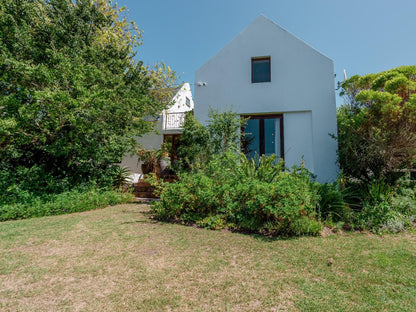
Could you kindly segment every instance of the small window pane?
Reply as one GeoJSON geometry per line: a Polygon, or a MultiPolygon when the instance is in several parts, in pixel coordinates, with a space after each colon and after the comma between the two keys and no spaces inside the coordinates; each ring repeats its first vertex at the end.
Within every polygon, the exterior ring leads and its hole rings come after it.
{"type": "Polygon", "coordinates": [[[252,81],[253,83],[264,82],[269,82],[271,81],[270,76],[270,58],[265,58],[263,59],[252,59],[252,81]]]}
{"type": "Polygon", "coordinates": [[[244,129],[245,134],[246,132],[245,139],[245,152],[248,156],[248,158],[254,158],[255,154],[260,155],[260,127],[259,120],[257,119],[248,119],[244,129]]]}
{"type": "Polygon", "coordinates": [[[269,156],[273,154],[275,154],[279,157],[281,157],[280,152],[280,119],[276,118],[272,118],[268,119],[264,119],[264,125],[265,147],[265,155],[269,156]]]}

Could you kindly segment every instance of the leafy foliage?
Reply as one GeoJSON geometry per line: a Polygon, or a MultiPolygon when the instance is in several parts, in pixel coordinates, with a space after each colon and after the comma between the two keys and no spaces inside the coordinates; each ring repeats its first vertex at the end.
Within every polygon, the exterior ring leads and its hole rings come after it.
{"type": "Polygon", "coordinates": [[[346,202],[345,195],[345,191],[343,192],[339,187],[337,183],[331,184],[327,183],[318,186],[319,201],[317,209],[320,216],[324,220],[332,222],[343,222],[352,223],[352,212],[349,206],[346,202]]]}
{"type": "Polygon", "coordinates": [[[342,94],[347,102],[338,109],[338,125],[339,159],[340,165],[343,172],[343,199],[353,212],[353,222],[355,227],[380,232],[388,231],[395,232],[407,229],[411,224],[415,214],[412,208],[412,187],[405,187],[403,192],[401,182],[397,182],[407,169],[415,169],[416,152],[416,66],[402,66],[379,73],[360,76],[354,76],[342,83],[342,94]]]}
{"type": "Polygon", "coordinates": [[[146,69],[141,62],[134,61],[133,47],[141,44],[141,34],[134,23],[130,23],[122,14],[123,10],[105,0],[87,1],[54,0],[16,1],[0,0],[0,160],[3,167],[12,170],[18,167],[39,169],[59,179],[70,179],[74,184],[98,178],[136,144],[133,137],[150,131],[153,125],[142,117],[156,114],[167,105],[162,99],[166,97],[162,92],[174,77],[170,68],[146,69]]]}
{"type": "Polygon", "coordinates": [[[178,149],[178,156],[181,161],[178,165],[176,169],[182,170],[199,169],[205,166],[212,158],[220,156],[231,151],[238,152],[242,135],[239,130],[245,121],[237,114],[229,110],[221,111],[216,111],[211,109],[209,113],[209,119],[206,126],[201,125],[192,114],[187,114],[184,125],[184,129],[180,139],[180,145],[178,149]]]}
{"type": "Polygon", "coordinates": [[[397,169],[410,168],[414,166],[416,154],[416,66],[403,66],[379,73],[362,76],[354,76],[343,83],[341,95],[345,96],[347,103],[338,109],[338,125],[339,161],[344,174],[348,178],[357,179],[363,181],[369,181],[373,179],[387,179],[389,183],[393,183],[398,178],[397,169]]]}
{"type": "Polygon", "coordinates": [[[281,164],[274,165],[277,156],[266,157],[262,156],[257,165],[247,160],[244,154],[237,155],[232,152],[227,152],[221,157],[213,158],[204,168],[188,173],[181,174],[178,182],[164,185],[160,190],[160,201],[152,204],[152,211],[157,218],[165,220],[181,220],[185,222],[196,222],[199,226],[215,229],[222,228],[226,226],[241,230],[283,235],[315,235],[321,230],[321,225],[315,218],[315,209],[318,198],[312,183],[310,173],[304,168],[293,168],[291,172],[285,172],[281,164]]]}

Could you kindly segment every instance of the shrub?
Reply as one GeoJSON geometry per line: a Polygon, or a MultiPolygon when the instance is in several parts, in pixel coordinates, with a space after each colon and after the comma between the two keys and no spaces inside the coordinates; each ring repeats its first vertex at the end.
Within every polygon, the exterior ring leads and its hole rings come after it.
{"type": "Polygon", "coordinates": [[[374,179],[384,179],[393,184],[400,176],[397,169],[410,168],[415,164],[416,156],[416,121],[414,117],[416,110],[416,90],[415,86],[416,76],[416,66],[402,66],[375,74],[371,74],[363,76],[353,76],[345,81],[342,85],[341,95],[345,97],[346,103],[338,109],[338,124],[339,162],[344,174],[348,177],[362,181],[370,181],[374,179]]]}
{"type": "Polygon", "coordinates": [[[344,193],[340,189],[337,183],[328,184],[330,183],[326,183],[324,184],[318,184],[318,188],[319,200],[317,207],[318,213],[322,220],[326,220],[332,222],[337,222],[341,221],[349,223],[351,222],[351,214],[352,212],[348,205],[345,201],[344,197],[344,193]]]}
{"type": "Polygon", "coordinates": [[[185,119],[184,128],[180,140],[180,144],[178,150],[178,156],[180,160],[175,169],[178,171],[189,171],[192,169],[199,169],[204,168],[207,163],[217,157],[230,152],[238,152],[240,142],[242,135],[240,132],[241,127],[245,121],[237,114],[228,110],[222,112],[216,111],[211,109],[209,113],[210,118],[206,126],[201,125],[192,114],[187,114],[185,119]]]}
{"type": "Polygon", "coordinates": [[[399,180],[399,182],[395,187],[391,187],[388,183],[383,180],[378,180],[374,179],[367,183],[363,183],[351,184],[350,188],[355,194],[354,202],[356,207],[353,217],[353,222],[355,227],[361,229],[369,230],[376,233],[384,233],[389,232],[396,233],[410,228],[415,219],[416,213],[416,201],[414,183],[409,181],[399,180]]]}
{"type": "Polygon", "coordinates": [[[238,230],[285,235],[316,235],[321,230],[321,225],[316,219],[315,209],[318,197],[316,189],[311,182],[311,174],[304,168],[295,167],[289,172],[282,171],[283,165],[279,163],[275,164],[276,157],[261,156],[257,162],[248,161],[243,154],[226,153],[220,157],[215,157],[202,169],[196,170],[192,173],[182,173],[178,182],[164,185],[160,193],[160,201],[152,203],[152,212],[156,218],[164,220],[180,220],[184,222],[194,222],[201,227],[217,229],[227,226],[238,230]]]}
{"type": "Polygon", "coordinates": [[[384,201],[377,203],[373,204],[365,203],[363,209],[358,213],[357,218],[357,225],[363,229],[370,230],[377,233],[390,232],[398,232],[403,231],[407,228],[406,222],[406,218],[391,206],[389,202],[384,201]]]}

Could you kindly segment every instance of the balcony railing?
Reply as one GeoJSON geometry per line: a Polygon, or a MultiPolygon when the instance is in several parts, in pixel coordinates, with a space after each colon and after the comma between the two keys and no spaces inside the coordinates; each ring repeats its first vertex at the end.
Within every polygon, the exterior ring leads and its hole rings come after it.
{"type": "Polygon", "coordinates": [[[184,122],[185,118],[185,113],[183,112],[179,112],[175,113],[165,113],[164,118],[163,130],[171,130],[182,129],[183,127],[184,122]]]}

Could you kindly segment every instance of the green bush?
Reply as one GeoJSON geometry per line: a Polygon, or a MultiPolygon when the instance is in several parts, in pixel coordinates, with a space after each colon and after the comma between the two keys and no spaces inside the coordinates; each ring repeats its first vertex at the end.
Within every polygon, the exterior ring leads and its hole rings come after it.
{"type": "Polygon", "coordinates": [[[112,190],[102,190],[90,187],[86,189],[76,189],[58,194],[54,194],[42,197],[35,197],[25,203],[17,203],[0,205],[0,221],[12,220],[63,214],[85,211],[101,208],[109,205],[113,205],[132,201],[133,195],[129,193],[123,193],[112,190]]]}
{"type": "Polygon", "coordinates": [[[377,233],[384,233],[388,232],[395,233],[410,229],[416,217],[416,190],[414,182],[403,180],[399,180],[397,185],[393,187],[383,180],[374,179],[367,183],[358,183],[354,184],[350,183],[349,192],[349,197],[344,196],[347,202],[350,202],[355,208],[352,215],[353,219],[352,224],[355,228],[367,230],[377,233]]]}
{"type": "Polygon", "coordinates": [[[236,155],[232,153],[226,153],[221,157],[217,157],[207,163],[204,169],[197,170],[191,173],[182,173],[178,182],[164,185],[160,192],[160,201],[152,203],[152,212],[158,219],[167,220],[180,220],[184,222],[195,222],[201,227],[217,229],[227,226],[239,230],[284,235],[316,235],[321,229],[321,224],[317,221],[315,212],[318,196],[309,172],[304,167],[294,168],[289,173],[282,170],[283,166],[279,163],[275,164],[276,156],[267,157],[263,156],[257,161],[248,161],[244,155],[236,155]]]}
{"type": "Polygon", "coordinates": [[[243,136],[240,132],[241,127],[245,121],[237,113],[227,110],[222,112],[210,109],[209,114],[209,119],[206,126],[201,125],[192,114],[187,114],[184,123],[184,128],[180,140],[180,144],[177,152],[180,160],[175,166],[176,171],[189,171],[193,169],[197,170],[205,167],[208,162],[218,157],[230,152],[235,152],[239,151],[239,145],[243,136]]]}
{"type": "Polygon", "coordinates": [[[350,223],[352,215],[351,217],[352,212],[349,206],[345,201],[344,196],[345,195],[340,189],[337,183],[328,184],[330,183],[326,183],[324,184],[319,184],[318,186],[319,202],[317,207],[318,213],[322,219],[331,222],[341,222],[339,221],[350,223]]]}

